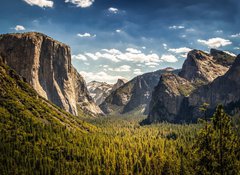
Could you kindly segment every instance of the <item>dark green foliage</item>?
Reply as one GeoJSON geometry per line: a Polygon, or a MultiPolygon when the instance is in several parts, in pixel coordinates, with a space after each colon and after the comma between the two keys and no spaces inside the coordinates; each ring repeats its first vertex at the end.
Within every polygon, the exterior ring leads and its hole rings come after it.
{"type": "Polygon", "coordinates": [[[232,125],[231,119],[224,111],[222,106],[219,106],[216,111],[210,123],[206,123],[205,128],[200,131],[194,147],[195,154],[196,158],[196,174],[202,174],[206,175],[208,174],[231,175],[238,174],[240,169],[239,164],[239,140],[232,125]]]}
{"type": "MultiPolygon", "coordinates": [[[[154,174],[158,175],[165,174],[178,174],[190,175],[200,170],[209,164],[209,162],[199,162],[207,160],[214,162],[214,171],[219,172],[219,165],[215,164],[219,146],[218,138],[217,134],[213,135],[214,131],[219,131],[220,126],[216,119],[212,121],[215,124],[209,124],[206,133],[204,129],[201,131],[197,141],[199,147],[194,147],[195,153],[192,153],[192,145],[200,127],[205,127],[201,124],[177,125],[165,123],[146,126],[141,127],[138,123],[144,118],[133,117],[135,116],[125,118],[115,117],[105,117],[93,120],[88,120],[93,124],[89,124],[63,111],[37,95],[35,91],[27,84],[13,71],[1,63],[0,68],[0,175],[17,174],[57,174],[61,175],[74,174],[84,175],[101,174],[125,175],[130,174],[134,175],[139,174],[154,174]],[[196,156],[199,156],[199,161],[193,161],[196,156]],[[209,144],[205,144],[205,137],[209,140],[209,144]],[[210,143],[215,143],[216,147],[213,147],[210,143]],[[209,146],[210,150],[206,150],[209,146]]],[[[229,118],[221,118],[222,127],[224,128],[222,144],[223,156],[223,162],[230,161],[224,169],[235,168],[233,172],[239,171],[238,167],[240,155],[238,154],[240,146],[231,143],[237,138],[233,136],[233,132],[230,128],[229,118]],[[225,159],[225,151],[231,154],[225,159]],[[235,156],[229,156],[235,153],[235,156]]]]}

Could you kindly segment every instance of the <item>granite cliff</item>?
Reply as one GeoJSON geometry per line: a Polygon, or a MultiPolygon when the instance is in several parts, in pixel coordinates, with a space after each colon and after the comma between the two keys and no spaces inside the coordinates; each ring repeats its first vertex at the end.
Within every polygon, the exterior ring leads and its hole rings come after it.
{"type": "Polygon", "coordinates": [[[28,33],[10,34],[0,35],[0,55],[3,59],[5,63],[15,70],[36,90],[38,94],[70,113],[77,115],[78,113],[78,106],[79,104],[81,109],[86,110],[95,115],[103,112],[95,105],[86,88],[86,84],[84,80],[73,67],[71,63],[71,54],[70,47],[47,36],[43,34],[34,32],[28,33]]]}
{"type": "Polygon", "coordinates": [[[116,112],[121,113],[121,114],[130,112],[136,110],[140,110],[141,112],[142,113],[147,114],[148,112],[148,105],[151,99],[151,95],[154,88],[158,83],[159,79],[161,75],[162,74],[166,72],[172,72],[177,73],[180,71],[168,68],[167,69],[157,70],[159,71],[152,72],[137,76],[114,91],[112,92],[100,106],[100,107],[105,113],[109,113],[116,112]]]}
{"type": "MultiPolygon", "coordinates": [[[[222,89],[221,93],[217,89],[215,96],[212,95],[214,87],[207,94],[206,89],[214,83],[215,85],[215,81],[219,81],[220,77],[229,73],[226,73],[234,62],[235,58],[229,54],[212,48],[210,54],[204,52],[199,50],[193,50],[189,52],[187,58],[184,63],[182,69],[178,75],[164,74],[162,75],[158,84],[153,93],[151,101],[149,107],[150,111],[147,119],[142,123],[149,123],[165,121],[174,122],[187,122],[196,121],[196,118],[200,116],[197,113],[199,106],[205,102],[213,103],[212,107],[216,107],[217,103],[221,103],[225,104],[224,99],[220,93],[227,94],[228,93],[230,97],[232,93],[228,89],[232,90],[231,83],[226,81],[226,84],[222,85],[218,82],[219,90],[222,89]],[[219,94],[223,98],[219,99],[219,94]],[[226,89],[226,93],[224,91],[222,88],[226,89]]],[[[235,89],[238,86],[234,84],[235,89]]],[[[230,102],[231,100],[227,100],[230,102]]]]}

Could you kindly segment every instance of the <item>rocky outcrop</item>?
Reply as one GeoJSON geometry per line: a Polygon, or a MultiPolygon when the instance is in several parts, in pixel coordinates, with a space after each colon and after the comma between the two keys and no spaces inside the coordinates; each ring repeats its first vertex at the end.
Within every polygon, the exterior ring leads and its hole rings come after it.
{"type": "Polygon", "coordinates": [[[158,71],[144,74],[136,77],[111,93],[106,99],[100,106],[102,110],[106,113],[110,113],[114,111],[118,111],[121,113],[125,113],[130,112],[135,110],[139,110],[143,113],[147,113],[148,111],[148,105],[151,99],[151,94],[154,88],[158,83],[161,74],[170,71],[178,74],[179,70],[167,69],[163,69],[158,71]]]}
{"type": "Polygon", "coordinates": [[[219,77],[216,79],[211,83],[207,85],[205,85],[199,88],[190,95],[188,99],[188,104],[187,108],[184,109],[188,111],[189,111],[189,115],[193,116],[195,120],[196,118],[201,116],[201,114],[198,109],[203,103],[207,103],[209,104],[208,111],[208,115],[212,115],[213,112],[218,104],[222,104],[230,114],[237,108],[240,108],[240,55],[239,55],[234,63],[227,73],[223,76],[219,77]]]}
{"type": "Polygon", "coordinates": [[[233,64],[236,58],[236,56],[231,55],[223,51],[222,51],[215,49],[211,49],[210,51],[210,55],[214,57],[212,58],[216,61],[215,62],[224,66],[229,67],[233,64]]]}
{"type": "MultiPolygon", "coordinates": [[[[230,66],[226,66],[221,57],[217,54],[215,54],[211,55],[199,50],[193,50],[188,53],[188,54],[187,58],[184,63],[181,71],[178,76],[180,76],[197,85],[197,86],[200,85],[207,84],[212,81],[216,78],[226,73],[230,66]]],[[[223,53],[225,54],[221,55],[226,57],[232,57],[232,56],[224,52],[223,53]]]]}
{"type": "Polygon", "coordinates": [[[112,91],[114,91],[122,86],[129,81],[125,79],[118,79],[117,81],[113,86],[111,90],[112,91]]]}
{"type": "MultiPolygon", "coordinates": [[[[77,72],[73,67],[71,63],[71,53],[70,48],[66,45],[55,40],[43,34],[32,32],[31,33],[13,34],[0,35],[0,55],[9,66],[17,71],[20,75],[24,77],[29,84],[38,92],[38,94],[54,103],[54,104],[75,115],[78,115],[77,104],[87,100],[90,104],[94,104],[86,89],[86,85],[84,80],[77,72]]],[[[97,113],[101,113],[101,110],[95,105],[98,112],[97,113]]],[[[96,114],[97,111],[89,111],[92,112],[96,114]]]]}
{"type": "Polygon", "coordinates": [[[111,92],[112,90],[113,85],[103,82],[92,81],[87,84],[87,87],[89,91],[91,96],[94,100],[97,105],[100,105],[111,92]]]}
{"type": "Polygon", "coordinates": [[[124,79],[118,79],[116,83],[114,84],[109,84],[105,82],[101,82],[93,81],[88,83],[87,86],[88,89],[92,98],[93,98],[96,104],[99,105],[110,95],[112,91],[114,91],[123,85],[128,81],[124,79]]]}
{"type": "MultiPolygon", "coordinates": [[[[189,52],[188,56],[183,65],[183,69],[179,72],[179,76],[167,74],[168,75],[162,75],[158,85],[153,93],[151,102],[149,106],[150,110],[148,117],[143,123],[148,123],[164,121],[175,122],[187,122],[196,121],[197,115],[199,118],[198,111],[199,106],[205,102],[209,102],[210,99],[220,103],[225,98],[223,97],[220,101],[218,95],[213,97],[210,92],[207,93],[205,99],[204,95],[207,88],[209,86],[214,82],[221,78],[229,69],[235,58],[228,54],[224,52],[212,49],[210,55],[204,52],[199,50],[193,50],[189,52]],[[207,95],[209,98],[207,101],[207,95]]],[[[226,89],[231,85],[227,83],[224,85],[226,89]]],[[[214,103],[214,107],[217,105],[214,103]]],[[[220,83],[217,85],[220,86],[220,83]]],[[[231,93],[227,91],[225,92],[231,93]]]]}
{"type": "Polygon", "coordinates": [[[189,96],[194,89],[194,86],[187,80],[175,74],[170,73],[166,73],[161,76],[159,83],[155,88],[153,92],[151,101],[149,105],[149,107],[150,111],[148,119],[144,122],[149,123],[164,121],[168,121],[170,122],[177,121],[181,120],[177,118],[182,102],[183,101],[185,97],[189,96]]]}

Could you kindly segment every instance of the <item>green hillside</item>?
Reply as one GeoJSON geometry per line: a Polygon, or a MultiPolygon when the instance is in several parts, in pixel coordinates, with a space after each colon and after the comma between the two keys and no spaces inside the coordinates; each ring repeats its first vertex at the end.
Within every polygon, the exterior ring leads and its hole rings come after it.
{"type": "MultiPolygon", "coordinates": [[[[221,123],[217,122],[215,117],[214,122],[195,124],[188,124],[178,125],[165,123],[146,126],[140,126],[139,123],[143,118],[143,116],[112,116],[95,119],[85,122],[65,112],[37,95],[35,91],[19,76],[12,70],[0,62],[0,171],[0,175],[17,174],[48,174],[71,175],[75,174],[84,175],[100,174],[113,175],[133,175],[140,174],[144,175],[153,174],[159,175],[198,174],[201,172],[212,174],[218,174],[222,170],[228,174],[237,174],[239,171],[240,160],[239,142],[231,125],[230,118],[225,115],[221,123]],[[223,156],[225,165],[221,170],[218,157],[220,148],[218,149],[219,142],[218,135],[218,127],[215,126],[224,126],[224,147],[223,156]],[[205,138],[209,139],[205,145],[205,138]],[[211,160],[211,164],[207,163],[211,160]]],[[[221,114],[216,116],[221,118],[221,114]]]]}

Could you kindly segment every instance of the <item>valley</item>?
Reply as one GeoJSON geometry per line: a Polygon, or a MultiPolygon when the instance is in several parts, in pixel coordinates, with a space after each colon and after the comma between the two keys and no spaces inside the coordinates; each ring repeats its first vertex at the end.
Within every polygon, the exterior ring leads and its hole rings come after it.
{"type": "Polygon", "coordinates": [[[124,175],[151,174],[155,175],[176,174],[190,175],[195,174],[220,174],[222,170],[228,174],[238,175],[240,168],[240,144],[239,95],[240,55],[234,56],[219,50],[212,50],[208,53],[198,50],[190,51],[181,69],[166,68],[136,76],[130,82],[119,78],[115,85],[94,81],[87,84],[71,63],[70,47],[41,33],[31,32],[20,34],[6,34],[0,36],[0,174],[77,174],[81,175],[104,174],[108,175],[115,174],[124,175]],[[19,60],[24,60],[25,64],[21,64],[19,60]]]}

